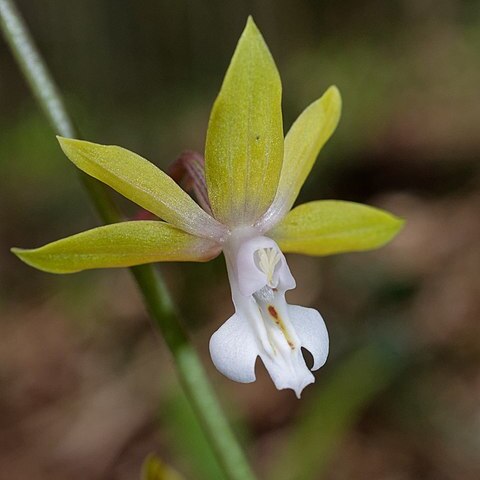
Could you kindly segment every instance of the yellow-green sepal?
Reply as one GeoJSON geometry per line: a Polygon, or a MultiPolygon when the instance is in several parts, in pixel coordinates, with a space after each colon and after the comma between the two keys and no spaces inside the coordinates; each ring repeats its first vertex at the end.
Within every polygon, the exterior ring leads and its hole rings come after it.
{"type": "Polygon", "coordinates": [[[403,220],[383,210],[369,206],[352,202],[342,201],[326,200],[312,202],[301,205],[292,210],[273,230],[268,233],[279,245],[284,252],[298,253],[319,256],[374,249],[382,246],[389,242],[401,229],[404,224],[403,220]]]}
{"type": "Polygon", "coordinates": [[[283,132],[281,106],[281,81],[273,59],[261,34],[250,16],[238,43],[218,96],[212,109],[207,133],[205,157],[206,163],[206,178],[210,202],[215,217],[226,225],[233,226],[254,223],[269,207],[275,195],[280,174],[283,157],[283,132]]]}
{"type": "Polygon", "coordinates": [[[141,480],[184,480],[184,477],[171,467],[155,455],[151,454],[145,460],[142,466],[142,471],[141,480]]]}
{"type": "Polygon", "coordinates": [[[207,239],[191,235],[167,223],[158,221],[130,221],[99,227],[56,241],[35,249],[27,249],[13,248],[12,252],[27,264],[40,270],[52,273],[71,273],[89,269],[126,267],[153,262],[168,261],[206,261],[217,255],[221,251],[217,243],[207,239]]]}
{"type": "Polygon", "coordinates": [[[62,148],[67,157],[81,170],[108,185],[124,196],[166,221],[189,233],[208,238],[221,238],[227,230],[206,212],[166,174],[146,159],[122,147],[101,145],[81,140],[57,137],[62,148]]]}
{"type": "Polygon", "coordinates": [[[285,215],[292,207],[305,181],[311,170],[320,151],[335,130],[340,118],[342,105],[340,93],[336,86],[330,86],[321,97],[306,108],[292,125],[285,138],[284,151],[284,160],[275,201],[267,214],[269,223],[273,224],[285,215]]]}

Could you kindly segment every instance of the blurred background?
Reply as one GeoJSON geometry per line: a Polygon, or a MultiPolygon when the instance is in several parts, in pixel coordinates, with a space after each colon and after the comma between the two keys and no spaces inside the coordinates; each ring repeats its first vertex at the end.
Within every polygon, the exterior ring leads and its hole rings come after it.
{"type": "MultiPolygon", "coordinates": [[[[479,0],[359,0],[329,1],[134,0],[22,1],[19,5],[62,91],[83,138],[100,143],[123,145],[165,168],[185,149],[203,150],[208,114],[248,14],[253,15],[275,57],[283,80],[285,130],[302,110],[331,84],[339,86],[344,98],[343,116],[337,131],[322,153],[298,201],[330,198],[358,201],[388,209],[408,220],[404,230],[392,244],[378,251],[315,259],[291,255],[289,262],[299,287],[290,293],[289,301],[321,310],[331,335],[331,357],[298,402],[291,391],[276,391],[260,363],[257,367],[258,382],[248,385],[234,384],[215,371],[208,356],[208,337],[233,312],[223,259],[204,264],[168,264],[161,267],[213,381],[260,477],[284,480],[318,479],[395,480],[472,480],[480,478],[480,4],[479,0]]],[[[11,480],[136,479],[144,457],[153,451],[190,479],[211,480],[223,478],[178,385],[166,347],[151,327],[128,271],[97,271],[57,277],[30,269],[9,253],[10,246],[33,247],[100,224],[79,184],[74,167],[65,159],[2,39],[0,55],[0,477],[11,480]]],[[[136,215],[135,206],[121,201],[128,215],[136,215]]]]}

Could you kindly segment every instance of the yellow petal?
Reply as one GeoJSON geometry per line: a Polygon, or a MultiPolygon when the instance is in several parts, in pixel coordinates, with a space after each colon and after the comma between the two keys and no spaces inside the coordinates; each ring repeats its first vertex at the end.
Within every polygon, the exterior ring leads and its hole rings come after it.
{"type": "Polygon", "coordinates": [[[167,175],[153,164],[136,154],[118,146],[107,146],[79,140],[58,137],[59,142],[66,156],[81,170],[108,185],[124,196],[166,221],[189,233],[209,238],[220,238],[227,230],[206,212],[184,191],[167,175]]]}
{"type": "Polygon", "coordinates": [[[262,225],[267,227],[276,223],[291,209],[298,195],[300,190],[312,168],[321,149],[333,133],[339,121],[341,110],[341,96],[336,86],[331,86],[322,97],[307,107],[293,124],[285,138],[285,144],[284,159],[277,193],[272,206],[261,221],[262,225]]]}
{"type": "Polygon", "coordinates": [[[277,188],[283,156],[283,133],[281,109],[281,82],[274,61],[262,36],[251,18],[249,18],[228,68],[221,90],[214,104],[209,121],[206,144],[206,178],[210,202],[215,216],[223,223],[231,226],[253,224],[266,210],[272,202],[277,188]]]}
{"type": "Polygon", "coordinates": [[[382,246],[390,241],[400,230],[404,224],[403,220],[385,211],[365,205],[342,201],[325,200],[312,202],[301,205],[292,210],[269,234],[279,245],[284,252],[301,253],[311,255],[325,255],[373,249],[382,246]]]}
{"type": "Polygon", "coordinates": [[[147,263],[163,261],[206,261],[217,255],[221,251],[217,243],[207,239],[193,236],[164,222],[156,221],[132,221],[108,225],[93,229],[56,241],[36,249],[31,250],[14,248],[12,252],[28,265],[47,272],[56,273],[70,273],[88,269],[101,268],[127,267],[147,263]]]}

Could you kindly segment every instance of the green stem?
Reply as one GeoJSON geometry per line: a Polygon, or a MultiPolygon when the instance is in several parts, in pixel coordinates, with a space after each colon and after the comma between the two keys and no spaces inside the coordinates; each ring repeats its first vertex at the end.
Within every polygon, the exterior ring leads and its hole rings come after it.
{"type": "MultiPolygon", "coordinates": [[[[154,324],[161,332],[174,359],[180,381],[219,462],[228,480],[254,480],[255,477],[231,429],[211,386],[198,356],[181,325],[179,316],[159,273],[150,264],[131,268],[132,273],[138,285],[154,324]]],[[[27,27],[15,5],[13,0],[0,0],[0,26],[22,72],[45,115],[57,134],[66,137],[77,137],[75,129],[56,86],[32,39],[27,27]]],[[[92,178],[82,174],[82,182],[104,223],[113,223],[123,219],[104,186],[92,178]]]]}
{"type": "Polygon", "coordinates": [[[192,347],[183,329],[179,323],[179,319],[171,299],[157,270],[140,266],[130,268],[141,290],[156,326],[161,330],[174,358],[178,375],[185,393],[190,402],[197,417],[221,466],[229,479],[255,480],[255,477],[238,444],[229,426],[196,352],[192,347]]]}

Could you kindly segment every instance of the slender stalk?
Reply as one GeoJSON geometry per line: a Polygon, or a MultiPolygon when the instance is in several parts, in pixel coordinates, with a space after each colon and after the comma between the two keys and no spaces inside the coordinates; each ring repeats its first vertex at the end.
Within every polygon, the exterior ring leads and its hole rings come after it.
{"type": "Polygon", "coordinates": [[[173,355],[177,369],[177,373],[183,388],[219,462],[228,478],[234,480],[254,480],[255,477],[238,444],[230,428],[213,390],[207,378],[206,373],[197,355],[180,324],[175,308],[159,274],[158,270],[138,266],[131,269],[141,290],[151,314],[152,318],[162,333],[173,355]]]}
{"type": "MultiPolygon", "coordinates": [[[[230,427],[211,386],[198,356],[181,325],[180,318],[159,273],[150,265],[134,267],[130,269],[143,296],[147,308],[155,325],[164,337],[174,359],[180,381],[219,462],[228,480],[254,480],[255,477],[230,427]]],[[[36,99],[57,135],[69,137],[77,137],[76,130],[69,116],[59,92],[13,0],[0,0],[0,26],[16,60],[36,99]]],[[[104,186],[92,178],[82,174],[82,181],[102,220],[106,223],[121,221],[120,214],[104,186]]]]}

